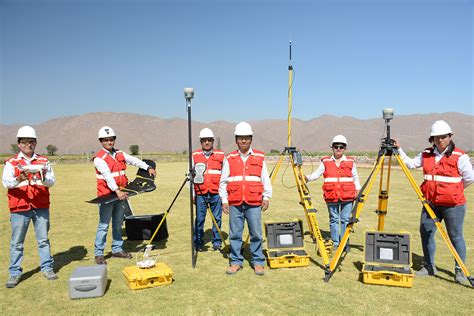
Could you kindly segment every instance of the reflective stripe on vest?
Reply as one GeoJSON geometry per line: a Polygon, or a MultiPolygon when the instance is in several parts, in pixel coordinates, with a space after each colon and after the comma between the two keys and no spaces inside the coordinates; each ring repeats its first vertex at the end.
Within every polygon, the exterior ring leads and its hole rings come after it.
{"type": "Polygon", "coordinates": [[[220,174],[222,173],[221,170],[206,170],[205,173],[212,174],[220,174]]]}
{"type": "Polygon", "coordinates": [[[458,183],[462,182],[462,177],[451,177],[435,175],[424,175],[424,179],[428,181],[434,181],[450,183],[458,183]]]}
{"type": "Polygon", "coordinates": [[[35,180],[25,180],[21,182],[17,185],[14,187],[17,188],[25,186],[32,185],[44,186],[43,182],[39,179],[35,180]]]}
{"type": "MultiPolygon", "coordinates": [[[[117,172],[113,172],[112,171],[111,176],[115,178],[116,177],[121,176],[126,174],[125,171],[119,171],[117,172]]],[[[96,178],[99,179],[104,179],[104,177],[100,174],[96,174],[96,178]]]]}
{"type": "Polygon", "coordinates": [[[345,177],[337,178],[329,177],[331,178],[326,178],[325,177],[324,182],[354,182],[353,178],[352,177],[348,178],[350,177],[345,177]]]}
{"type": "Polygon", "coordinates": [[[261,177],[255,176],[235,176],[231,177],[228,177],[228,182],[246,181],[260,182],[261,184],[261,177]]]}

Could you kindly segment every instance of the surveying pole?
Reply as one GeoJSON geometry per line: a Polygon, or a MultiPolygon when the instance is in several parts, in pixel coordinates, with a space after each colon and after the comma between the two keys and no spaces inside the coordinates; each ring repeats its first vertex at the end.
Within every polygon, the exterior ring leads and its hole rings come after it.
{"type": "Polygon", "coordinates": [[[303,161],[301,153],[296,148],[292,146],[291,139],[291,123],[292,101],[292,91],[294,72],[292,64],[292,44],[290,39],[289,48],[289,64],[288,69],[289,73],[288,92],[288,126],[287,147],[284,148],[280,155],[279,159],[271,173],[270,177],[272,185],[274,183],[282,162],[287,154],[293,171],[295,181],[300,199],[300,205],[303,206],[311,237],[318,247],[319,253],[323,260],[325,268],[326,270],[329,266],[329,259],[328,250],[319,228],[319,225],[316,216],[317,211],[313,204],[305,179],[302,169],[303,161]]]}
{"type": "Polygon", "coordinates": [[[188,173],[190,184],[189,189],[190,199],[190,203],[191,238],[192,268],[195,268],[196,262],[195,250],[194,239],[194,211],[193,198],[194,180],[193,174],[194,172],[192,162],[192,142],[191,119],[191,100],[194,96],[194,88],[184,88],[184,94],[186,101],[186,105],[188,121],[188,155],[189,169],[188,173]]]}
{"type": "Polygon", "coordinates": [[[291,62],[292,58],[292,44],[290,39],[289,46],[289,63],[288,70],[289,74],[288,89],[288,119],[287,117],[288,123],[288,134],[287,136],[288,148],[291,147],[291,122],[292,102],[292,95],[293,75],[293,67],[291,62]]]}

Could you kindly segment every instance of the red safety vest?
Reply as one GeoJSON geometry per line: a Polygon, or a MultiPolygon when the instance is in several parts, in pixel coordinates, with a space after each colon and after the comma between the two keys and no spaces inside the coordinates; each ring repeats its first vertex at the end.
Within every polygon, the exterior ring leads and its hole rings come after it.
{"type": "Polygon", "coordinates": [[[424,177],[424,181],[420,187],[427,200],[431,202],[435,205],[444,206],[451,206],[462,205],[466,202],[461,174],[459,172],[457,164],[460,156],[464,154],[462,150],[455,148],[449,157],[443,155],[443,156],[436,164],[435,159],[434,148],[426,148],[422,154],[422,160],[424,177]]]}
{"type": "MultiPolygon", "coordinates": [[[[10,212],[19,212],[42,208],[49,208],[50,204],[49,193],[49,188],[43,185],[41,178],[37,179],[39,175],[30,174],[27,180],[20,183],[14,188],[8,190],[8,201],[10,212]]],[[[9,162],[14,168],[14,176],[16,177],[20,175],[19,165],[27,166],[27,162],[23,159],[16,155],[5,162],[9,162]]],[[[34,159],[29,162],[34,165],[39,165],[48,163],[48,159],[46,157],[37,155],[35,159],[34,159]]]]}
{"type": "MultiPolygon", "coordinates": [[[[116,183],[119,188],[124,188],[128,184],[128,180],[126,176],[125,171],[127,167],[123,153],[119,150],[116,150],[115,160],[109,153],[108,154],[105,150],[101,149],[94,158],[100,158],[106,162],[116,183]]],[[[103,196],[112,193],[112,190],[108,186],[106,181],[96,168],[97,188],[97,196],[103,196]]]]}
{"type": "Polygon", "coordinates": [[[264,153],[253,149],[253,154],[250,155],[244,163],[237,150],[232,152],[227,156],[227,158],[229,165],[229,174],[227,187],[228,201],[230,205],[240,205],[243,203],[258,206],[262,204],[262,196],[264,188],[261,181],[261,177],[264,160],[264,153]]]}
{"type": "Polygon", "coordinates": [[[356,190],[352,173],[352,169],[354,164],[354,158],[352,157],[346,156],[346,160],[341,161],[339,167],[336,164],[334,160],[330,157],[323,157],[321,160],[325,167],[325,170],[323,174],[324,178],[324,183],[322,187],[323,191],[323,195],[326,202],[351,201],[355,199],[356,195],[356,190]]]}
{"type": "Polygon", "coordinates": [[[207,194],[208,192],[213,194],[217,194],[218,192],[219,185],[224,157],[224,151],[214,150],[208,158],[206,158],[201,148],[193,152],[193,156],[194,164],[201,163],[206,164],[206,169],[204,175],[204,183],[200,184],[195,184],[194,188],[196,195],[207,194]]]}

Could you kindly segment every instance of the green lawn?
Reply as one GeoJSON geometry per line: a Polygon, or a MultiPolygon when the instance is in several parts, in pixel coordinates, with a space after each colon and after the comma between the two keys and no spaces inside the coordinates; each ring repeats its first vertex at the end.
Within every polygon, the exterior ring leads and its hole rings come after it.
{"type": "MultiPolygon", "coordinates": [[[[368,201],[351,237],[352,249],[328,284],[323,281],[324,272],[320,267],[321,259],[316,254],[315,247],[307,233],[304,244],[311,257],[310,266],[303,268],[266,270],[265,277],[255,276],[247,261],[243,270],[233,277],[224,274],[228,261],[221,253],[210,251],[198,254],[196,269],[191,269],[189,194],[187,190],[182,193],[168,217],[169,238],[167,242],[158,244],[159,260],[169,265],[174,270],[174,281],[171,285],[136,291],[129,290],[122,278],[122,268],[134,264],[136,260],[108,259],[108,276],[110,283],[104,297],[91,299],[69,300],[68,280],[75,267],[94,264],[93,245],[98,218],[97,206],[83,202],[95,196],[95,178],[92,164],[56,164],[54,168],[58,181],[51,191],[52,196],[50,237],[59,281],[46,281],[39,272],[37,250],[31,225],[25,245],[24,278],[15,289],[6,289],[1,285],[1,310],[8,314],[126,314],[314,314],[319,313],[340,314],[344,313],[367,314],[471,314],[474,306],[472,289],[453,283],[453,258],[439,235],[436,261],[440,276],[427,278],[414,278],[412,289],[362,284],[360,276],[363,257],[363,230],[376,228],[377,218],[374,212],[377,205],[378,180],[374,185],[368,201]]],[[[395,167],[392,171],[389,210],[385,224],[386,231],[406,230],[412,233],[413,259],[415,268],[419,267],[422,255],[418,226],[421,204],[401,171],[395,167]]],[[[157,164],[157,191],[130,198],[136,214],[154,214],[164,212],[184,179],[187,168],[186,162],[169,162],[157,164]]],[[[299,204],[291,169],[283,166],[274,187],[274,195],[268,211],[264,215],[264,221],[285,221],[304,217],[303,209],[299,204]]],[[[0,228],[2,232],[2,251],[0,281],[5,282],[8,276],[10,224],[5,190],[2,186],[0,228]]],[[[474,274],[474,218],[472,214],[474,197],[473,188],[467,189],[468,209],[464,227],[468,253],[467,266],[474,274]]],[[[318,211],[318,219],[324,235],[328,235],[328,217],[326,207],[321,197],[321,181],[309,184],[318,211]]],[[[125,242],[126,250],[135,252],[142,245],[136,242],[125,242]]],[[[365,180],[370,169],[359,168],[361,179],[365,180]]],[[[206,223],[208,247],[211,222],[209,217],[206,223]]],[[[228,233],[228,217],[224,215],[223,231],[228,233]]],[[[412,174],[420,182],[422,172],[416,171],[412,174]]],[[[133,175],[136,169],[131,169],[128,175],[133,175]]]]}

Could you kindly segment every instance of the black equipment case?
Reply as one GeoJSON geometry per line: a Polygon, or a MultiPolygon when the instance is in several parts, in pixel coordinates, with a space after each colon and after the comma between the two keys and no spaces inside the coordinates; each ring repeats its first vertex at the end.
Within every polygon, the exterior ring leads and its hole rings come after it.
{"type": "MultiPolygon", "coordinates": [[[[152,215],[126,216],[125,223],[126,233],[129,240],[149,240],[155,231],[163,217],[164,213],[160,214],[152,215]]],[[[154,239],[155,241],[167,239],[169,235],[168,234],[166,219],[165,219],[157,234],[154,239]]]]}

